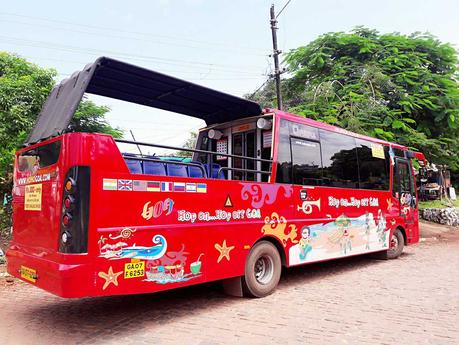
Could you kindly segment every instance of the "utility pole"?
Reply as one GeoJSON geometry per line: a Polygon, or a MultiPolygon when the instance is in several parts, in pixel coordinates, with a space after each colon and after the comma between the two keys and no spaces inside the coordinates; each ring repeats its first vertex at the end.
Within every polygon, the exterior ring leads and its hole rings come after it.
{"type": "Polygon", "coordinates": [[[279,69],[279,60],[278,56],[282,53],[278,50],[277,41],[277,20],[274,9],[274,4],[271,5],[270,12],[270,19],[272,35],[273,46],[273,50],[272,57],[273,55],[275,69],[272,75],[275,78],[276,84],[277,104],[280,111],[283,107],[282,103],[282,99],[280,81],[280,75],[284,72],[279,69]]]}

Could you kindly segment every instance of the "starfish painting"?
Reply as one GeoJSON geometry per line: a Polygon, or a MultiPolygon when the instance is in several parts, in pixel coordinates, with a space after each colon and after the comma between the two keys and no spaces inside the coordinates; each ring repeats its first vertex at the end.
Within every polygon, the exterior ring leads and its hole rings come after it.
{"type": "Polygon", "coordinates": [[[112,283],[116,286],[118,286],[118,277],[124,272],[122,271],[115,273],[114,274],[113,269],[111,265],[107,273],[103,272],[99,272],[98,275],[100,277],[106,280],[102,288],[104,290],[112,283]]]}
{"type": "Polygon", "coordinates": [[[217,263],[221,263],[219,262],[224,258],[226,258],[229,262],[230,260],[230,251],[234,249],[236,247],[234,246],[230,246],[228,247],[226,243],[226,240],[224,240],[222,244],[223,245],[216,243],[214,247],[220,254],[217,260],[217,263]]]}

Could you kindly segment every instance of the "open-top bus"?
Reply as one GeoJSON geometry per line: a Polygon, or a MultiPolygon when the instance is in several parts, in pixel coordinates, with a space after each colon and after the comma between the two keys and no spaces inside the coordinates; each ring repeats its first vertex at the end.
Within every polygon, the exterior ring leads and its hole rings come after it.
{"type": "Polygon", "coordinates": [[[13,198],[13,237],[8,252],[8,273],[62,297],[74,297],[147,293],[223,279],[226,291],[234,295],[265,296],[273,291],[279,282],[282,266],[292,266],[368,253],[387,258],[398,258],[405,244],[417,243],[419,238],[417,198],[411,158],[424,159],[423,155],[400,145],[352,133],[333,126],[272,109],[262,109],[256,103],[109,58],[101,58],[53,88],[24,147],[16,153],[13,198]],[[176,148],[160,144],[115,139],[109,135],[68,132],[69,123],[85,92],[149,106],[203,119],[207,125],[199,133],[195,149],[176,148]],[[135,145],[193,152],[190,160],[166,159],[153,155],[121,153],[120,146],[135,145]]]}

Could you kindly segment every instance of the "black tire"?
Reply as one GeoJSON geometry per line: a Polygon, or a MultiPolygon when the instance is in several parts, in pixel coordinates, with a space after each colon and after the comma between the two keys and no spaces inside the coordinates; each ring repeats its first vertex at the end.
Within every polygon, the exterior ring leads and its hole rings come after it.
{"type": "Polygon", "coordinates": [[[245,274],[242,280],[244,292],[248,296],[257,298],[264,297],[274,292],[280,279],[281,273],[281,259],[277,248],[271,243],[267,241],[260,241],[251,250],[246,260],[245,269],[245,274]]]}
{"type": "Polygon", "coordinates": [[[387,250],[387,258],[390,259],[394,259],[399,257],[403,251],[405,242],[404,237],[400,229],[397,228],[394,232],[389,242],[389,250],[387,250]]]}

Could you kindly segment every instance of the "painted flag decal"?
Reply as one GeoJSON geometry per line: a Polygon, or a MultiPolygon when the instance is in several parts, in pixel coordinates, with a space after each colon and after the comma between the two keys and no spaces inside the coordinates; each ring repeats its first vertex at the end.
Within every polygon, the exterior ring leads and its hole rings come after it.
{"type": "Polygon", "coordinates": [[[147,191],[152,192],[159,192],[161,191],[160,186],[160,182],[156,181],[148,181],[147,184],[147,191]]]}
{"type": "Polygon", "coordinates": [[[186,192],[196,192],[196,184],[194,183],[186,183],[186,192]]]}
{"type": "Polygon", "coordinates": [[[198,183],[197,186],[197,192],[200,193],[207,193],[207,184],[203,183],[198,183]]]}
{"type": "Polygon", "coordinates": [[[118,180],[118,190],[123,191],[132,191],[133,189],[133,181],[131,180],[118,180]]]}
{"type": "Polygon", "coordinates": [[[136,191],[146,191],[147,189],[147,181],[144,181],[137,180],[133,181],[133,190],[136,191]]]}
{"type": "Polygon", "coordinates": [[[117,190],[117,179],[108,179],[104,178],[103,181],[103,190],[117,190]]]}
{"type": "Polygon", "coordinates": [[[169,192],[173,190],[173,183],[171,182],[161,182],[161,191],[164,192],[169,192]]]}
{"type": "Polygon", "coordinates": [[[174,191],[177,192],[185,192],[185,183],[179,182],[174,182],[174,191]]]}

